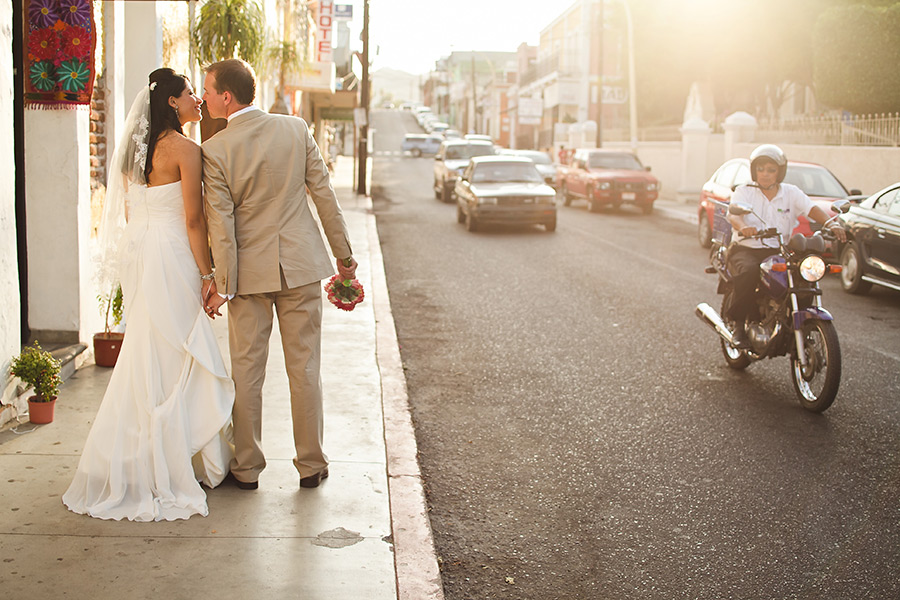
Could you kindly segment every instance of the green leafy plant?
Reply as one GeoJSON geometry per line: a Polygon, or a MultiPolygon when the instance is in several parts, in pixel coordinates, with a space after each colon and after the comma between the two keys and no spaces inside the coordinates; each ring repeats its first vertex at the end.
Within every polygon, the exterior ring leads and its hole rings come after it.
{"type": "Polygon", "coordinates": [[[36,397],[35,402],[49,402],[56,398],[62,381],[60,377],[61,363],[52,357],[50,353],[42,349],[36,340],[33,346],[26,346],[19,355],[12,359],[10,369],[11,374],[17,377],[25,383],[33,387],[36,397]]]}
{"type": "Polygon", "coordinates": [[[124,303],[121,285],[117,285],[115,291],[109,294],[99,295],[97,297],[100,307],[101,314],[105,314],[105,326],[104,333],[109,334],[112,328],[120,324],[122,320],[123,316],[124,303]]]}
{"type": "Polygon", "coordinates": [[[241,58],[252,64],[256,65],[262,57],[265,44],[265,17],[260,4],[254,0],[208,0],[201,7],[198,21],[192,32],[192,37],[201,65],[236,57],[241,58]]]}

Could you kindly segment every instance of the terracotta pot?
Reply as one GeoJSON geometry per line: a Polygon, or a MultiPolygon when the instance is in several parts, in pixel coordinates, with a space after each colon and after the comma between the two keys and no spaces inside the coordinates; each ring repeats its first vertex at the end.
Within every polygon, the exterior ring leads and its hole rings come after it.
{"type": "Polygon", "coordinates": [[[93,336],[93,345],[96,365],[104,367],[111,367],[115,366],[124,337],[124,333],[98,333],[93,336]]]}
{"type": "Polygon", "coordinates": [[[53,422],[56,397],[48,402],[38,401],[32,400],[39,396],[33,396],[28,400],[29,408],[29,419],[32,424],[46,424],[53,422]]]}

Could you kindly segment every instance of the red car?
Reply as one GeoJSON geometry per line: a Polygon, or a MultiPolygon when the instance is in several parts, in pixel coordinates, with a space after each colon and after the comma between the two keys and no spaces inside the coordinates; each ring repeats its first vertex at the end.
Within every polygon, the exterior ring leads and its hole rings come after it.
{"type": "MultiPolygon", "coordinates": [[[[703,248],[710,248],[712,240],[713,201],[728,202],[737,186],[751,183],[749,159],[737,158],[725,162],[703,186],[698,207],[698,241],[703,248]]],[[[835,200],[846,199],[852,195],[861,195],[859,190],[848,191],[838,179],[825,167],[814,163],[789,161],[784,182],[796,185],[830,216],[835,216],[830,206],[835,200]]],[[[819,228],[818,224],[809,222],[806,218],[801,216],[794,232],[810,235],[819,228]]]]}
{"type": "Polygon", "coordinates": [[[569,166],[559,167],[557,171],[558,190],[566,206],[570,205],[573,198],[581,198],[586,199],[590,212],[596,212],[607,206],[617,207],[623,204],[631,204],[637,206],[646,214],[650,214],[660,189],[660,183],[639,160],[637,156],[629,152],[603,149],[577,149],[569,166]]]}

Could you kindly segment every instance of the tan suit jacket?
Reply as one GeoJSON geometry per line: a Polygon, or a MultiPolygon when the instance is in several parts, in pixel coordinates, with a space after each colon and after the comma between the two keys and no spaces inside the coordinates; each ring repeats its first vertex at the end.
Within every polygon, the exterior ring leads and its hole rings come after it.
{"type": "Polygon", "coordinates": [[[330,277],[334,272],[333,264],[307,199],[307,188],[315,206],[333,256],[342,259],[352,255],[346,227],[323,159],[305,121],[297,117],[271,114],[256,109],[234,117],[227,127],[202,144],[208,224],[211,246],[216,268],[216,282],[219,293],[241,295],[274,292],[282,289],[281,271],[290,289],[330,277]]]}

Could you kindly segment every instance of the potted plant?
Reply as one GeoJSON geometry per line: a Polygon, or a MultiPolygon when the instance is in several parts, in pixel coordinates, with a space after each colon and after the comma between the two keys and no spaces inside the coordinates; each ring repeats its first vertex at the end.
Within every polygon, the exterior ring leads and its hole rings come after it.
{"type": "Polygon", "coordinates": [[[115,366],[124,336],[123,333],[112,331],[112,328],[117,326],[121,323],[123,315],[123,298],[121,286],[117,285],[115,291],[108,294],[98,296],[101,313],[105,313],[105,327],[104,332],[93,335],[93,342],[95,362],[98,366],[109,367],[115,366]]]}
{"type": "Polygon", "coordinates": [[[50,353],[42,349],[36,340],[33,346],[26,346],[19,355],[11,360],[10,373],[32,387],[35,394],[28,399],[30,422],[38,424],[52,423],[56,398],[61,384],[60,372],[61,368],[60,361],[54,359],[50,353]]]}

